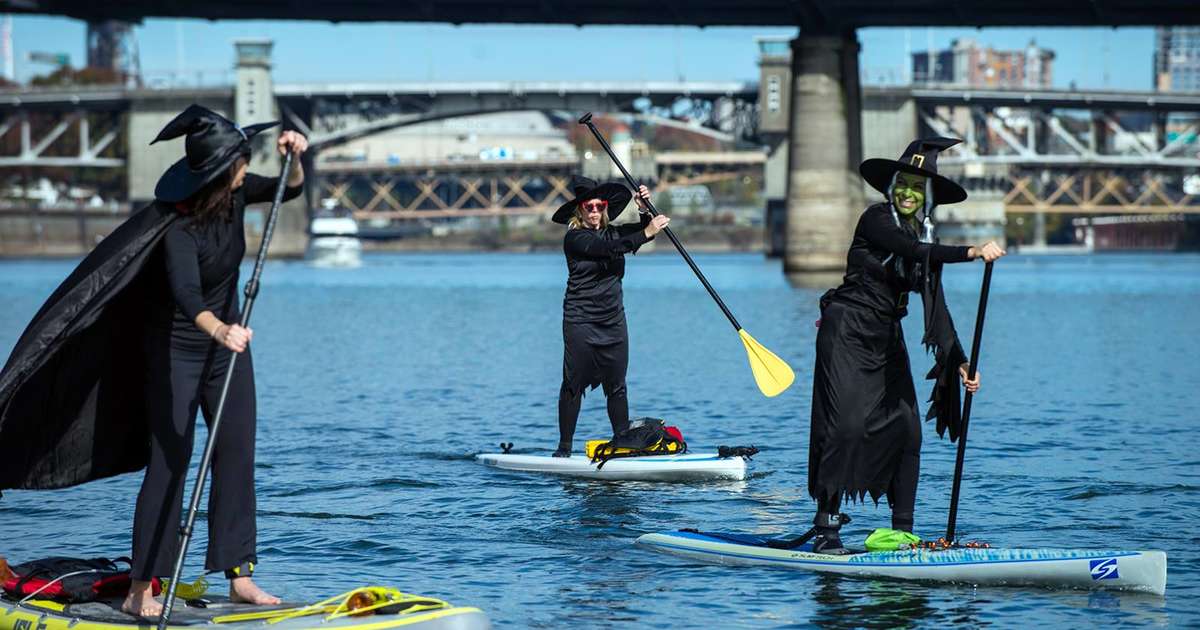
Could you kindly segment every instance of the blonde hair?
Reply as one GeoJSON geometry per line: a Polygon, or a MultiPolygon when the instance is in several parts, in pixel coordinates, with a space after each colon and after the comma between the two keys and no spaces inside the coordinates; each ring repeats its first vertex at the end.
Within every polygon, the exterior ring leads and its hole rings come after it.
{"type": "MultiPolygon", "coordinates": [[[[568,225],[569,229],[591,229],[584,223],[581,208],[581,204],[577,204],[574,211],[568,221],[568,225]]],[[[607,207],[600,213],[601,217],[599,229],[602,230],[608,227],[609,219],[607,207]]]]}

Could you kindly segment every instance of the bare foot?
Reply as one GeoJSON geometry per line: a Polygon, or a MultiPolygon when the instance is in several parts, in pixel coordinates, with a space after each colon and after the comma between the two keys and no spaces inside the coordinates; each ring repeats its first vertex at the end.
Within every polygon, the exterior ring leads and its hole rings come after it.
{"type": "Polygon", "coordinates": [[[230,596],[231,601],[239,603],[248,603],[258,605],[276,605],[281,603],[280,599],[265,592],[254,583],[250,577],[237,577],[230,581],[230,596]]]}
{"type": "Polygon", "coordinates": [[[157,618],[161,616],[163,608],[163,604],[153,597],[151,582],[134,580],[120,610],[129,614],[146,618],[157,618]]]}

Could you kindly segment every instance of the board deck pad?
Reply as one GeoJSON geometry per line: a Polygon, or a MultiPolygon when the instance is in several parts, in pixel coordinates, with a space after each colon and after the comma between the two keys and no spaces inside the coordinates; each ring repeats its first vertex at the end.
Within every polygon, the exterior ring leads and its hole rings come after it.
{"type": "Polygon", "coordinates": [[[809,544],[793,549],[775,549],[766,545],[771,537],[750,534],[682,531],[645,534],[637,539],[637,544],[662,552],[710,563],[734,565],[763,565],[810,571],[916,580],[1005,585],[1037,585],[1049,587],[1130,590],[1164,594],[1166,581],[1166,554],[1161,551],[1143,551],[1060,549],[959,548],[937,551],[924,549],[880,552],[859,551],[840,556],[813,553],[809,544]]]}
{"type": "MultiPolygon", "coordinates": [[[[266,606],[231,602],[227,597],[205,596],[201,598],[205,603],[204,607],[188,604],[184,599],[178,599],[172,611],[170,619],[172,625],[187,625],[209,623],[214,618],[227,615],[275,611],[301,608],[305,603],[287,602],[278,605],[266,606]]],[[[125,624],[136,618],[120,610],[122,599],[109,599],[97,601],[69,604],[65,605],[62,612],[66,615],[90,621],[125,624]]]]}
{"type": "MultiPolygon", "coordinates": [[[[266,606],[232,602],[227,597],[206,595],[197,601],[178,600],[171,613],[169,627],[215,627],[224,628],[273,627],[282,630],[296,630],[315,627],[351,629],[360,626],[376,629],[399,627],[415,630],[485,630],[491,627],[486,615],[476,608],[453,606],[436,599],[416,598],[406,601],[398,612],[378,613],[360,617],[350,616],[327,617],[328,609],[317,609],[310,614],[281,619],[274,618],[312,605],[303,603],[288,603],[266,606]]],[[[34,599],[22,604],[6,595],[0,595],[0,630],[115,630],[153,627],[156,622],[121,611],[122,598],[67,604],[34,599]]]]}
{"type": "Polygon", "coordinates": [[[721,457],[715,453],[689,453],[678,455],[658,455],[611,459],[601,466],[582,455],[559,458],[535,455],[490,453],[476,455],[476,460],[481,464],[512,471],[552,474],[580,478],[613,480],[678,481],[743,480],[746,474],[746,461],[740,457],[721,457]]]}

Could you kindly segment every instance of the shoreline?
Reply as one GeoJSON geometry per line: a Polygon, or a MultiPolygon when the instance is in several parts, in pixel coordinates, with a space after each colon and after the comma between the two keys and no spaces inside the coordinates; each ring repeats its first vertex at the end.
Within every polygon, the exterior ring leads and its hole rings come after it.
{"type": "MultiPolygon", "coordinates": [[[[363,252],[464,253],[533,253],[560,252],[562,247],[562,231],[541,229],[513,230],[506,234],[495,231],[450,234],[442,236],[419,236],[393,240],[376,240],[362,237],[363,252]]],[[[675,231],[689,252],[708,253],[761,253],[765,251],[765,233],[761,227],[692,225],[675,231]]],[[[81,258],[92,250],[84,249],[78,238],[54,243],[0,243],[0,260],[23,259],[64,259],[81,258]]],[[[305,258],[305,248],[298,243],[273,243],[267,257],[274,260],[301,260],[305,258]]],[[[674,252],[674,247],[665,239],[652,241],[641,248],[640,253],[648,255],[662,249],[674,252]]],[[[253,258],[258,252],[258,237],[248,237],[245,258],[253,258]]]]}

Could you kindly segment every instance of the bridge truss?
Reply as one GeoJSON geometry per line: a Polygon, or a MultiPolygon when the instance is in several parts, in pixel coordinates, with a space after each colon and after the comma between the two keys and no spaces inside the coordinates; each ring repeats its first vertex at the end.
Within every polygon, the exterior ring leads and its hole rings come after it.
{"type": "Polygon", "coordinates": [[[1014,213],[1033,212],[1087,214],[1135,214],[1200,213],[1200,195],[1188,194],[1182,181],[1185,176],[1175,170],[1123,170],[1078,168],[1072,171],[1043,169],[1036,173],[1025,169],[1008,175],[1012,186],[1004,195],[1003,200],[1006,212],[1014,213]]]}
{"type": "Polygon", "coordinates": [[[630,113],[694,126],[728,140],[754,141],[758,135],[757,93],[755,84],[740,82],[635,82],[521,83],[447,83],[380,85],[279,85],[276,89],[280,110],[287,121],[310,137],[310,144],[317,150],[403,126],[441,119],[498,112],[531,110],[561,113],[570,120],[585,112],[630,113]]]}
{"type": "Polygon", "coordinates": [[[404,165],[326,164],[319,169],[317,188],[322,199],[332,200],[334,205],[348,209],[359,219],[387,219],[392,220],[503,216],[548,213],[570,198],[569,181],[578,164],[574,159],[517,163],[493,162],[434,162],[404,165]]]}
{"type": "MultiPolygon", "coordinates": [[[[381,164],[325,162],[316,175],[318,195],[332,205],[348,209],[359,219],[410,220],[548,214],[572,197],[569,185],[571,175],[580,171],[579,161],[573,158],[543,160],[445,161],[399,164],[381,164]]],[[[658,191],[680,186],[710,183],[744,177],[760,177],[765,156],[760,152],[733,153],[665,153],[657,156],[657,175],[647,183],[658,191]]]]}
{"type": "Polygon", "coordinates": [[[79,109],[64,112],[29,109],[21,109],[4,113],[0,119],[0,167],[67,167],[116,168],[125,166],[123,147],[124,117],[120,112],[79,109]]]}
{"type": "Polygon", "coordinates": [[[973,193],[999,195],[1007,212],[1037,212],[1087,214],[1136,213],[1200,213],[1200,195],[1188,194],[1200,181],[1189,184],[1188,179],[1200,179],[1200,99],[1193,95],[1129,93],[1102,94],[1048,91],[1025,92],[913,89],[922,133],[962,138],[965,142],[949,150],[940,163],[973,193]]]}

